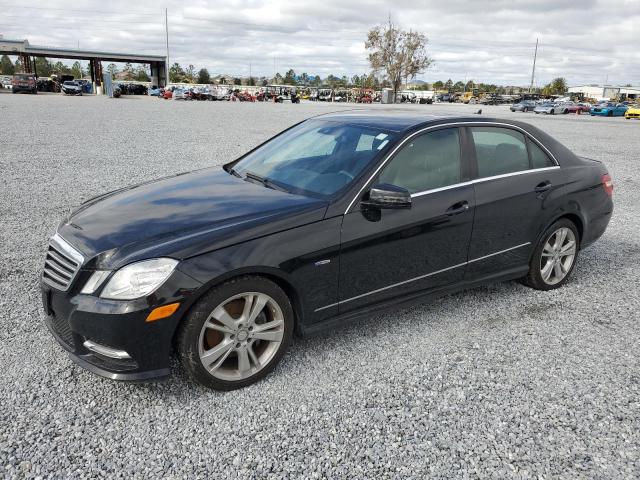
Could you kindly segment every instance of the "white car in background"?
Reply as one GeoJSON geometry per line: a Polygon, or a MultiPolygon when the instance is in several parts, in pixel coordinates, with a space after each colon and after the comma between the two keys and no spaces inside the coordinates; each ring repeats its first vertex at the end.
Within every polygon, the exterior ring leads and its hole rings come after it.
{"type": "Polygon", "coordinates": [[[176,88],[173,92],[172,100],[177,100],[186,100],[185,101],[189,99],[186,93],[186,89],[176,88]]]}

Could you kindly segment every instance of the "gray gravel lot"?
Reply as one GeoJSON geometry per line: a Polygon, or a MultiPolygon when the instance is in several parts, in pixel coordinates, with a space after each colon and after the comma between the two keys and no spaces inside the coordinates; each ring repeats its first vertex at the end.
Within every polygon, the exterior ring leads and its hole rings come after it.
{"type": "MultiPolygon", "coordinates": [[[[0,164],[3,180],[0,189],[0,363],[0,477],[87,478],[438,478],[640,478],[640,299],[638,281],[640,255],[640,122],[581,116],[546,117],[510,112],[504,107],[483,107],[485,115],[525,119],[554,135],[579,154],[606,161],[615,183],[616,213],[603,239],[582,253],[571,281],[564,288],[543,294],[513,282],[493,285],[444,298],[435,302],[358,322],[317,337],[296,340],[281,365],[265,381],[240,391],[219,394],[189,383],[178,368],[170,381],[156,384],[123,384],[100,379],[73,365],[43,325],[37,280],[47,239],[67,209],[96,194],[157,177],[227,161],[292,123],[315,114],[347,108],[342,105],[311,104],[179,103],[152,99],[0,95],[0,164]]],[[[478,108],[456,105],[403,107],[430,113],[468,113],[478,108]]]]}

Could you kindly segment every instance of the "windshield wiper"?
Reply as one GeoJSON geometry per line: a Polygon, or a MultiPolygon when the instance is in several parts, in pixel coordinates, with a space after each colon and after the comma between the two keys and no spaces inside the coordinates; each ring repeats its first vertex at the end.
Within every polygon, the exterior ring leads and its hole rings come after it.
{"type": "Polygon", "coordinates": [[[253,180],[259,182],[266,187],[284,192],[289,193],[287,190],[268,178],[249,171],[245,171],[245,179],[253,180]]]}
{"type": "Polygon", "coordinates": [[[225,169],[227,172],[237,177],[242,178],[244,178],[232,167],[227,168],[229,169],[225,168],[225,169]]]}

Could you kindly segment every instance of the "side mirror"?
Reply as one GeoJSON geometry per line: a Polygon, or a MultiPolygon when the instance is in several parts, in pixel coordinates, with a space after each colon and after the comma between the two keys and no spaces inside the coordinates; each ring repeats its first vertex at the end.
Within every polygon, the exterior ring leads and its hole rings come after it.
{"type": "Polygon", "coordinates": [[[374,186],[369,190],[367,198],[366,198],[360,203],[366,207],[382,209],[396,209],[411,208],[412,201],[410,192],[404,188],[389,184],[379,184],[374,186]]]}

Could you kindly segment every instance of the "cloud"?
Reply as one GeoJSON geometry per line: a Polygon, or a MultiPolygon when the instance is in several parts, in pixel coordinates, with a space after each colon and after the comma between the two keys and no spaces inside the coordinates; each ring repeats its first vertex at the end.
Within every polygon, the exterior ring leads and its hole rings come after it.
{"type": "MultiPolygon", "coordinates": [[[[171,62],[208,68],[210,72],[244,76],[250,74],[272,76],[276,70],[283,74],[289,68],[310,74],[359,75],[369,71],[364,44],[367,29],[390,18],[399,25],[424,32],[429,38],[429,51],[434,60],[433,66],[418,78],[430,81],[452,79],[523,85],[529,84],[536,37],[540,40],[535,83],[542,85],[561,74],[572,84],[603,82],[640,84],[640,50],[636,47],[640,25],[640,0],[492,0],[432,2],[409,0],[327,0],[311,2],[293,2],[281,0],[241,0],[193,1],[168,3],[170,51],[171,62]]],[[[0,32],[7,38],[27,38],[33,44],[138,53],[165,54],[164,8],[150,0],[104,2],[96,0],[75,3],[59,0],[49,0],[38,6],[2,5],[0,32]]]]}

